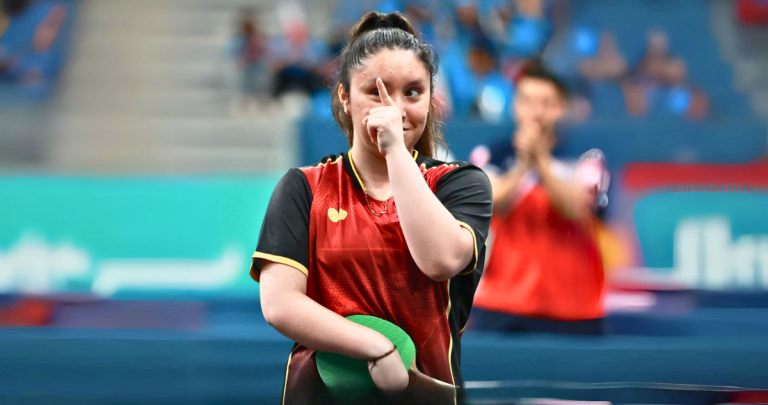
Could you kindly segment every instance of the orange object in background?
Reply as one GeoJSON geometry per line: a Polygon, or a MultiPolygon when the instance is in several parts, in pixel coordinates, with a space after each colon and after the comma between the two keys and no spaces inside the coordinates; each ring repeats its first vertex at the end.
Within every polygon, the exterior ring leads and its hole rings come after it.
{"type": "Polygon", "coordinates": [[[0,327],[29,326],[43,326],[48,324],[51,320],[54,307],[53,303],[41,299],[27,298],[23,298],[14,303],[11,307],[0,308],[0,327]]]}
{"type": "Polygon", "coordinates": [[[616,226],[607,224],[597,219],[596,224],[596,233],[598,245],[602,259],[604,272],[609,275],[615,271],[631,266],[632,246],[627,236],[623,235],[624,231],[616,226]]]}

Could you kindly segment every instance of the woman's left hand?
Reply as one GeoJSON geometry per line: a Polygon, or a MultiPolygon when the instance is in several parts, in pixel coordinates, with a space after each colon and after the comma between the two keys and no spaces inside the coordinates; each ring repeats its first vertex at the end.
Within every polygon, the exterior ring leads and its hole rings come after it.
{"type": "Polygon", "coordinates": [[[390,152],[399,148],[405,148],[403,128],[403,115],[396,105],[394,101],[389,95],[381,78],[377,78],[376,82],[378,90],[383,106],[371,109],[369,113],[363,120],[363,124],[366,128],[372,142],[377,145],[380,152],[385,156],[390,152]]]}
{"type": "Polygon", "coordinates": [[[409,382],[409,377],[408,372],[404,367],[401,359],[397,351],[394,352],[382,358],[375,362],[368,362],[369,373],[376,387],[387,397],[394,399],[400,396],[408,386],[409,382]]]}

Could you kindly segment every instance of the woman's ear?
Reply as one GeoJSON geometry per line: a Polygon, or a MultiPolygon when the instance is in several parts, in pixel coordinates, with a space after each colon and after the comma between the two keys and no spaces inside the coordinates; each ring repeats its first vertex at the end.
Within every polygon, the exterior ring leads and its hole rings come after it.
{"type": "Polygon", "coordinates": [[[351,115],[350,113],[349,102],[349,98],[348,93],[344,91],[343,85],[339,85],[338,88],[338,93],[339,101],[340,99],[345,114],[347,115],[351,115]]]}

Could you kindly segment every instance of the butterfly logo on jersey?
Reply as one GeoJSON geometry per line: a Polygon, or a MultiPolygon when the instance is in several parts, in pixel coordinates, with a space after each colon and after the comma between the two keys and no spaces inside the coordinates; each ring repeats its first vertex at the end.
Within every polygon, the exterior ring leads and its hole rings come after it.
{"type": "Polygon", "coordinates": [[[331,221],[335,223],[336,223],[347,218],[348,214],[348,212],[343,209],[339,209],[338,211],[334,208],[329,208],[328,211],[328,216],[331,221]]]}

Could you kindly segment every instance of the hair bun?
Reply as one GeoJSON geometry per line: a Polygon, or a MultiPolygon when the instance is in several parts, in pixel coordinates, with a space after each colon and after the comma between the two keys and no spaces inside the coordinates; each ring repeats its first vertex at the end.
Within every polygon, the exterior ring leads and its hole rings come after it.
{"type": "Polygon", "coordinates": [[[406,17],[397,12],[386,14],[373,11],[363,16],[359,22],[351,29],[350,36],[350,41],[353,42],[365,33],[371,31],[378,29],[400,29],[412,35],[416,36],[414,27],[406,17]]]}
{"type": "Polygon", "coordinates": [[[374,29],[383,28],[395,28],[393,23],[389,20],[385,19],[383,19],[374,23],[374,29]]]}

